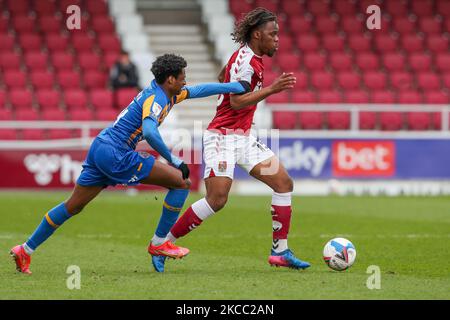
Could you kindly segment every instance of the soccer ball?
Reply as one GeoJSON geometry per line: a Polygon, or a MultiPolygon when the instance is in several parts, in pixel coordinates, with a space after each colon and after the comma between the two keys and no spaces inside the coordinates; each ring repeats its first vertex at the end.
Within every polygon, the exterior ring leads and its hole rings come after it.
{"type": "Polygon", "coordinates": [[[323,258],[326,264],[332,269],[338,271],[342,271],[347,269],[352,266],[355,260],[356,256],[356,250],[353,244],[348,240],[344,238],[334,238],[327,242],[323,250],[323,258]]]}

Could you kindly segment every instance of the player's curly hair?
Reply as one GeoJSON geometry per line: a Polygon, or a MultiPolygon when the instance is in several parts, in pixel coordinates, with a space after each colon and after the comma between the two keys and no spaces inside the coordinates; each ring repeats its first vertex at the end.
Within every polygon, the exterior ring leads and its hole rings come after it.
{"type": "Polygon", "coordinates": [[[177,77],[182,73],[182,69],[186,68],[187,64],[186,60],[182,57],[178,55],[172,54],[164,54],[164,55],[157,57],[153,63],[151,69],[151,71],[155,77],[156,82],[159,84],[163,84],[169,76],[177,77]]]}
{"type": "Polygon", "coordinates": [[[237,43],[243,45],[250,42],[252,32],[257,28],[261,26],[270,21],[278,21],[276,16],[273,12],[261,7],[259,7],[247,13],[240,21],[236,23],[233,34],[231,32],[232,39],[237,43]]]}

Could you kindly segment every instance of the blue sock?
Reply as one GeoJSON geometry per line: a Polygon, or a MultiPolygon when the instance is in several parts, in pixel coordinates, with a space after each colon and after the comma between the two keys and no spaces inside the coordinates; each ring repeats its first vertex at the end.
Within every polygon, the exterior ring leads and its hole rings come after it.
{"type": "Polygon", "coordinates": [[[25,244],[34,251],[41,244],[49,237],[54,233],[54,231],[68,219],[72,216],[68,213],[64,203],[62,203],[50,210],[44,217],[40,224],[25,244]]]}
{"type": "Polygon", "coordinates": [[[185,189],[171,189],[167,194],[164,201],[161,217],[155,233],[155,236],[163,240],[167,235],[172,227],[175,223],[189,193],[189,190],[185,189]]]}

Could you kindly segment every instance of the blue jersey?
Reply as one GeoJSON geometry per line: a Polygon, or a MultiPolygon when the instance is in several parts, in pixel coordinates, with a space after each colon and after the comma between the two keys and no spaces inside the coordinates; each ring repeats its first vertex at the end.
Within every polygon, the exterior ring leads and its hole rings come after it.
{"type": "Polygon", "coordinates": [[[161,87],[153,80],[150,86],[143,89],[119,115],[114,123],[99,134],[98,139],[113,145],[128,148],[135,149],[139,141],[143,140],[142,127],[142,123],[145,118],[150,117],[154,119],[160,125],[171,110],[174,105],[188,98],[189,92],[187,88],[183,88],[180,94],[169,99],[161,87]]]}

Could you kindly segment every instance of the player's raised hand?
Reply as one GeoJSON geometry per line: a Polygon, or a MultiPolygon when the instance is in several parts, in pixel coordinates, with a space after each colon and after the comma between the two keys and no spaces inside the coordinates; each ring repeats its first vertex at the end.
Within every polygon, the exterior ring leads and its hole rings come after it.
{"type": "Polygon", "coordinates": [[[294,86],[296,82],[296,78],[293,73],[284,73],[276,79],[275,80],[270,86],[271,90],[273,93],[277,93],[287,89],[292,89],[294,86]]]}

